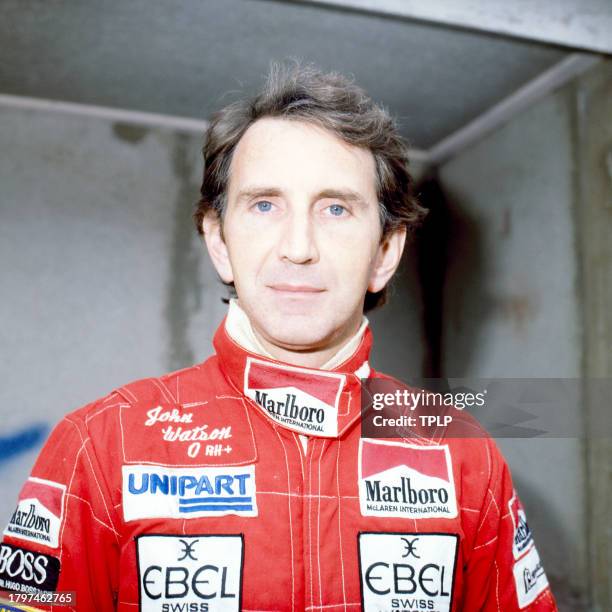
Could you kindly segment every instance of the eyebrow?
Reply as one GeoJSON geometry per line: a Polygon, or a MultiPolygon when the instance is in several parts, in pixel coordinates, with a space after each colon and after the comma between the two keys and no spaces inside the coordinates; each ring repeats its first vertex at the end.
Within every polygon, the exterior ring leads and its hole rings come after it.
{"type": "MultiPolygon", "coordinates": [[[[337,188],[329,188],[318,192],[315,196],[315,200],[326,198],[330,198],[338,199],[349,202],[354,202],[358,204],[365,205],[366,201],[359,193],[351,189],[347,188],[335,189],[337,188]]],[[[259,197],[269,196],[276,197],[283,196],[283,191],[276,187],[256,186],[258,187],[248,187],[240,191],[237,196],[238,201],[259,197]]]]}

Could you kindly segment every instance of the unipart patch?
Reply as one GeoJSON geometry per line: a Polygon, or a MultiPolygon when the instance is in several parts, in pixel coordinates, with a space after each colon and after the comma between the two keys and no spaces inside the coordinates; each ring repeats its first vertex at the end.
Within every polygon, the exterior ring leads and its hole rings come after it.
{"type": "Polygon", "coordinates": [[[255,470],[254,465],[237,467],[169,468],[147,465],[124,465],[122,469],[123,483],[123,511],[125,521],[152,518],[169,518],[184,519],[230,515],[253,517],[258,515],[256,499],[255,470]]]}
{"type": "Polygon", "coordinates": [[[361,439],[359,457],[359,496],[361,513],[365,516],[396,517],[416,519],[425,518],[453,518],[457,516],[457,504],[449,448],[445,446],[421,446],[401,443],[361,439]]]}
{"type": "Polygon", "coordinates": [[[332,372],[323,372],[302,368],[275,364],[249,357],[245,370],[244,393],[262,408],[268,416],[278,423],[300,433],[328,437],[338,436],[338,418],[341,393],[346,383],[345,375],[332,372]]]}
{"type": "Polygon", "coordinates": [[[59,577],[60,561],[56,557],[29,550],[2,542],[0,546],[0,590],[23,592],[55,591],[59,577]]]}
{"type": "Polygon", "coordinates": [[[513,523],[513,555],[515,559],[519,559],[534,543],[531,530],[528,525],[523,507],[514,490],[513,496],[508,503],[510,515],[513,523]]]}
{"type": "Polygon", "coordinates": [[[396,611],[429,610],[437,612],[449,612],[452,608],[454,578],[458,549],[458,536],[454,534],[424,533],[359,533],[359,558],[362,604],[362,609],[367,612],[392,610],[396,611]]]}
{"type": "Polygon", "coordinates": [[[548,581],[538,554],[537,550],[534,545],[527,554],[514,564],[513,570],[519,607],[524,608],[533,602],[548,586],[548,581]]]}
{"type": "Polygon", "coordinates": [[[147,535],[136,537],[139,581],[139,610],[146,612],[190,612],[237,611],[241,609],[244,544],[242,535],[205,535],[195,536],[173,535],[147,535]]]}
{"type": "Polygon", "coordinates": [[[59,533],[63,517],[65,485],[55,482],[30,476],[24,485],[19,495],[18,504],[3,533],[8,536],[41,544],[53,548],[57,548],[59,544],[59,533]]]}

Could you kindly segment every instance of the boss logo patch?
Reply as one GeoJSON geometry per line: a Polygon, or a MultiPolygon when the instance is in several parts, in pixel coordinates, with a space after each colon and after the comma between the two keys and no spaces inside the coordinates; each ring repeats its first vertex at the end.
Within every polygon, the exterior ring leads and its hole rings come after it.
{"type": "Polygon", "coordinates": [[[60,565],[59,558],[43,554],[8,544],[2,543],[0,547],[0,589],[5,590],[22,592],[55,591],[59,577],[60,565]]]}

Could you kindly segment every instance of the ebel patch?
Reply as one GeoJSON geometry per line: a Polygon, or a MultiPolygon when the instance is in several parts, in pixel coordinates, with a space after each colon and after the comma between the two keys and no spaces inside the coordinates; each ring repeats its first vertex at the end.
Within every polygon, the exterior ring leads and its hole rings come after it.
{"type": "Polygon", "coordinates": [[[268,416],[278,423],[300,433],[334,438],[338,433],[338,417],[340,397],[346,382],[345,375],[332,372],[323,372],[272,363],[248,357],[245,370],[244,393],[262,408],[268,416]]]}
{"type": "Polygon", "coordinates": [[[55,591],[59,577],[60,565],[59,559],[55,557],[11,545],[3,542],[0,546],[0,590],[22,592],[55,591]]]}
{"type": "Polygon", "coordinates": [[[538,554],[537,550],[534,545],[526,555],[514,564],[513,573],[515,581],[519,607],[524,608],[534,601],[548,586],[548,581],[538,554]]]}
{"type": "Polygon", "coordinates": [[[422,446],[403,443],[361,439],[359,457],[359,496],[361,513],[365,516],[396,517],[416,519],[423,518],[453,518],[457,516],[457,504],[449,450],[447,446],[422,446]]]}
{"type": "Polygon", "coordinates": [[[398,610],[429,610],[437,612],[449,612],[452,608],[453,588],[458,549],[458,536],[454,534],[426,533],[377,533],[369,532],[359,534],[358,538],[362,609],[366,612],[398,610]]]}
{"type": "Polygon", "coordinates": [[[173,535],[146,535],[136,537],[139,581],[139,609],[143,612],[164,612],[179,611],[190,612],[237,611],[241,609],[244,544],[243,535],[201,535],[195,536],[173,535]]]}
{"type": "Polygon", "coordinates": [[[125,521],[149,518],[175,518],[184,519],[226,515],[257,516],[255,469],[253,465],[233,467],[172,468],[151,465],[124,465],[122,469],[123,485],[123,509],[125,521]]]}
{"type": "Polygon", "coordinates": [[[45,545],[52,548],[57,548],[59,544],[59,533],[63,516],[65,485],[51,481],[30,476],[24,485],[20,493],[17,507],[3,533],[8,536],[45,545]]]}
{"type": "Polygon", "coordinates": [[[516,560],[534,543],[531,531],[527,523],[525,512],[519,499],[514,491],[513,496],[508,503],[510,515],[513,523],[513,555],[516,560]]]}

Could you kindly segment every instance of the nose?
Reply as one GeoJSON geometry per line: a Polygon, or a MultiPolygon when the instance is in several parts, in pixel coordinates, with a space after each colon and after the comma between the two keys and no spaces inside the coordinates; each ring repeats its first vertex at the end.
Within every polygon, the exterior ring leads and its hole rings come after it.
{"type": "Polygon", "coordinates": [[[283,260],[298,264],[304,264],[315,263],[319,257],[316,241],[314,224],[308,211],[294,211],[287,216],[282,231],[282,235],[279,244],[279,257],[283,260]]]}

